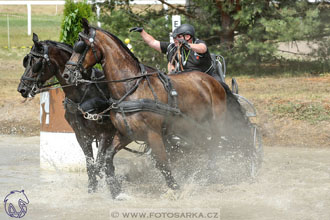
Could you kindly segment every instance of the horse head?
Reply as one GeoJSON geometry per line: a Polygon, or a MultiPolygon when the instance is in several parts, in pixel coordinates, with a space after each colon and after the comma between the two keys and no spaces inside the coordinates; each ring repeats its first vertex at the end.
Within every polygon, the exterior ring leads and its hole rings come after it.
{"type": "Polygon", "coordinates": [[[86,19],[82,19],[83,31],[79,33],[79,39],[74,46],[74,51],[70,59],[67,63],[63,76],[69,84],[75,84],[82,78],[90,78],[90,74],[88,70],[97,63],[101,63],[104,73],[109,73],[104,75],[108,80],[123,77],[129,77],[140,71],[139,62],[135,56],[119,38],[107,31],[100,28],[91,26],[86,19]],[[109,76],[113,73],[116,76],[109,76]]]}
{"type": "Polygon", "coordinates": [[[70,59],[67,63],[64,71],[62,75],[68,84],[75,84],[78,80],[86,77],[90,78],[89,73],[90,75],[90,70],[96,63],[100,62],[102,57],[99,49],[96,45],[100,43],[96,38],[96,28],[90,27],[87,19],[83,18],[82,23],[84,30],[79,33],[79,40],[75,44],[73,48],[73,53],[70,59]]]}
{"type": "Polygon", "coordinates": [[[64,65],[71,54],[72,49],[68,45],[64,45],[60,48],[56,47],[57,43],[52,41],[39,41],[38,35],[34,33],[32,41],[33,39],[34,44],[29,53],[24,57],[23,61],[23,65],[25,69],[20,81],[17,91],[21,93],[24,98],[30,97],[34,97],[38,93],[45,83],[48,80],[58,73],[59,68],[63,62],[62,69],[63,71],[64,65]],[[63,52],[68,55],[64,56],[63,52]]]}

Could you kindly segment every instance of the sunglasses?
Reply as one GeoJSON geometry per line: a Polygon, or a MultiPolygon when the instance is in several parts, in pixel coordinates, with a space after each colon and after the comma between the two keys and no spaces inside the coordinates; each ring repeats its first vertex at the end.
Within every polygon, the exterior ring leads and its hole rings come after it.
{"type": "Polygon", "coordinates": [[[180,34],[176,36],[175,39],[180,39],[184,38],[184,35],[180,34]]]}

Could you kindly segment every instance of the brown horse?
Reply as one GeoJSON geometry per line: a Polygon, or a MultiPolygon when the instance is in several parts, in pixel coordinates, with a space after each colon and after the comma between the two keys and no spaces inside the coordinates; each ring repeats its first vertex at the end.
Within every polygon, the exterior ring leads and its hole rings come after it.
{"type": "Polygon", "coordinates": [[[137,140],[146,142],[152,150],[152,154],[156,161],[156,166],[164,176],[168,187],[172,189],[178,189],[179,187],[172,175],[168,163],[165,145],[166,134],[175,134],[182,135],[201,144],[207,142],[211,137],[213,142],[217,142],[217,138],[221,133],[221,124],[225,116],[226,110],[226,92],[219,82],[210,76],[204,73],[196,71],[183,73],[178,75],[170,75],[169,78],[177,94],[177,104],[180,114],[172,114],[170,116],[150,111],[125,112],[115,108],[118,103],[125,101],[133,101],[153,100],[155,103],[168,104],[170,95],[164,88],[163,83],[159,79],[157,74],[151,74],[141,73],[141,69],[138,60],[122,42],[114,35],[104,30],[94,27],[89,26],[88,22],[84,19],[83,24],[84,30],[80,35],[80,41],[75,44],[83,49],[78,53],[74,52],[71,57],[63,73],[63,77],[69,82],[74,82],[73,77],[81,74],[86,76],[86,70],[97,63],[101,63],[104,71],[105,76],[108,81],[108,88],[114,102],[113,109],[111,112],[111,121],[119,132],[115,137],[112,145],[108,149],[108,162],[112,163],[113,156],[124,146],[115,142],[129,136],[131,140],[137,140]]]}

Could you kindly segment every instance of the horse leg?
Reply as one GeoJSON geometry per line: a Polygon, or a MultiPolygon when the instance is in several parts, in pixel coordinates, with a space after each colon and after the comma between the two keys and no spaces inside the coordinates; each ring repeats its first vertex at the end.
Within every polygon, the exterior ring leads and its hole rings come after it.
{"type": "Polygon", "coordinates": [[[164,177],[167,185],[169,188],[175,190],[180,188],[179,186],[172,175],[168,162],[165,148],[162,137],[157,133],[153,131],[149,131],[148,134],[148,141],[149,145],[152,149],[152,156],[155,158],[156,162],[156,168],[160,170],[164,177]]]}
{"type": "Polygon", "coordinates": [[[96,159],[96,172],[95,170],[96,175],[97,175],[101,177],[101,171],[104,171],[105,167],[105,161],[106,151],[107,149],[111,144],[113,140],[113,137],[114,135],[110,133],[101,133],[98,138],[100,140],[99,142],[98,151],[96,159]]]}
{"type": "Polygon", "coordinates": [[[110,188],[110,191],[113,199],[114,199],[120,194],[121,190],[121,186],[120,182],[116,179],[115,174],[115,168],[113,162],[114,157],[117,152],[124,147],[130,143],[130,140],[129,140],[121,135],[117,131],[116,133],[111,144],[110,145],[106,150],[105,158],[105,162],[106,166],[105,167],[106,181],[110,188]]]}
{"type": "Polygon", "coordinates": [[[84,153],[86,161],[86,166],[88,178],[88,191],[89,193],[94,192],[96,191],[97,185],[97,181],[95,172],[94,161],[92,146],[92,139],[82,138],[85,136],[83,135],[77,135],[76,133],[76,136],[77,140],[81,147],[84,153]]]}

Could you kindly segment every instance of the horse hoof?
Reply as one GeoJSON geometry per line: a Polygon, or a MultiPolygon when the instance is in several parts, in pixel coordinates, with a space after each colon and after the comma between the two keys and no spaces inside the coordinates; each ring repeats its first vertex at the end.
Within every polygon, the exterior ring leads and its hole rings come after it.
{"type": "Polygon", "coordinates": [[[111,194],[113,199],[117,199],[117,198],[121,193],[121,189],[119,188],[115,188],[111,187],[110,192],[111,190],[111,194]]]}
{"type": "Polygon", "coordinates": [[[95,185],[89,185],[88,188],[88,193],[95,193],[97,190],[97,186],[95,185]]]}
{"type": "Polygon", "coordinates": [[[125,193],[119,193],[115,198],[115,200],[123,201],[130,200],[132,197],[128,195],[125,193]]]}
{"type": "Polygon", "coordinates": [[[177,190],[169,189],[168,188],[167,192],[164,193],[161,197],[162,199],[173,200],[178,200],[179,196],[180,196],[177,190]]]}
{"type": "Polygon", "coordinates": [[[116,178],[112,177],[111,178],[107,178],[107,180],[106,181],[110,188],[110,191],[113,199],[116,199],[121,192],[121,185],[120,183],[116,178]]]}
{"type": "Polygon", "coordinates": [[[179,190],[180,188],[180,186],[176,183],[174,183],[170,185],[170,188],[173,190],[179,190]]]}

